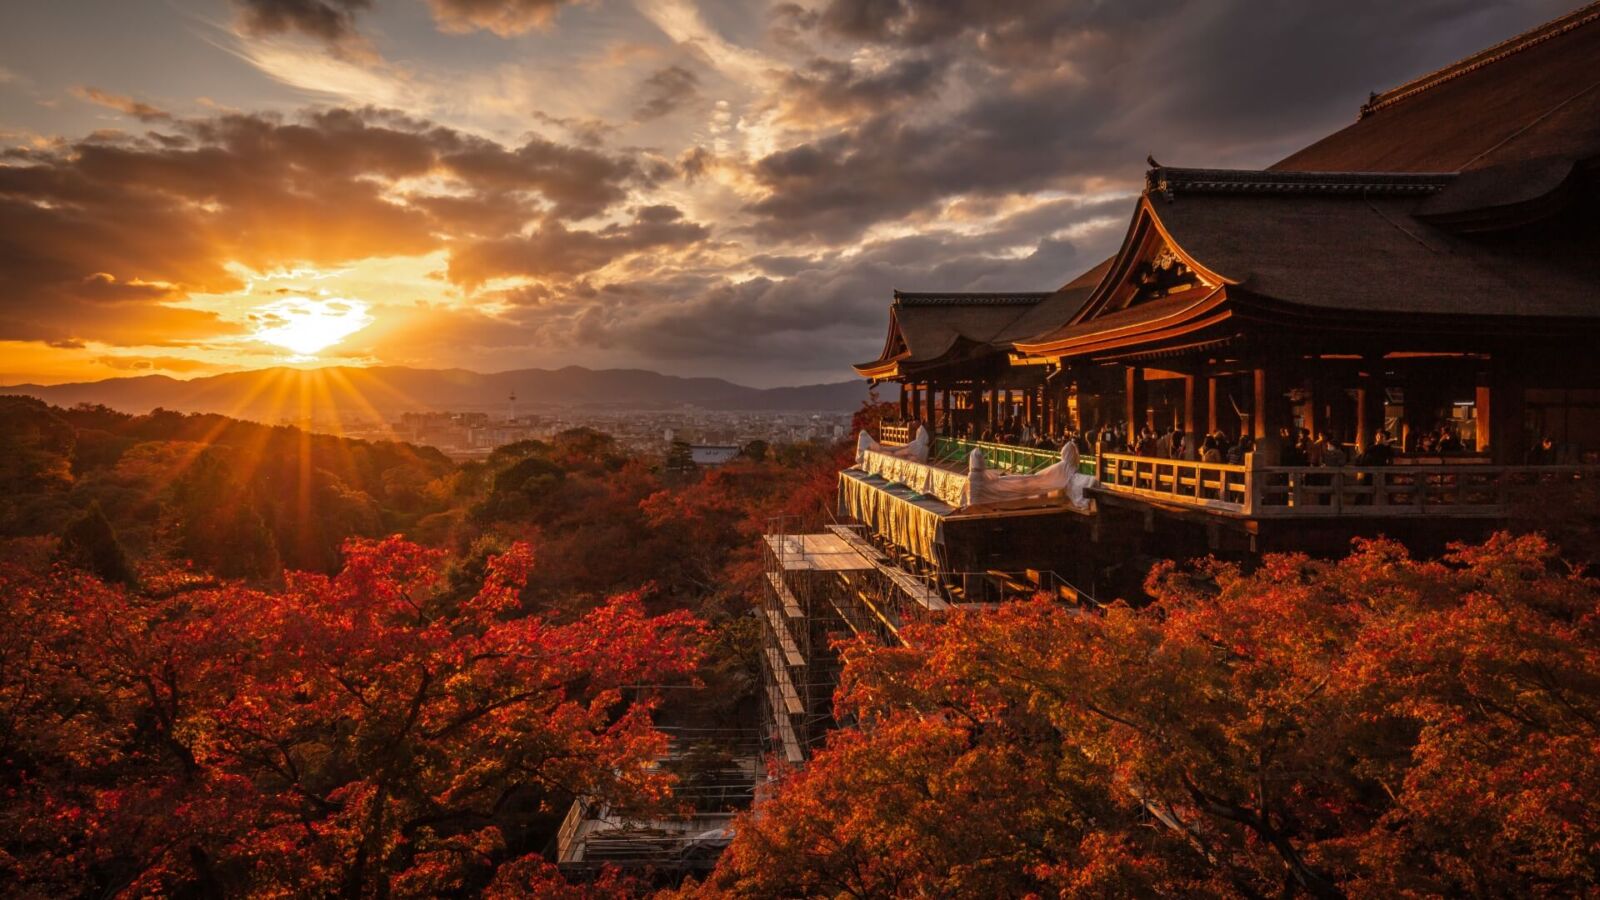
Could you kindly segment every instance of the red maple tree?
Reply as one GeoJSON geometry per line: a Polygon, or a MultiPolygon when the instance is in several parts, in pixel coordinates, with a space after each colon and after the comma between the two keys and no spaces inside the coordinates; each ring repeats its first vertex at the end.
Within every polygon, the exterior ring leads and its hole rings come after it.
{"type": "MultiPolygon", "coordinates": [[[[647,617],[637,595],[618,595],[567,625],[521,614],[518,596],[535,563],[522,544],[492,560],[480,587],[452,590],[442,554],[398,539],[348,542],[343,570],[333,576],[291,574],[281,593],[226,586],[184,591],[182,578],[152,578],[139,594],[63,568],[42,575],[8,565],[0,577],[0,758],[6,763],[0,817],[0,876],[24,896],[142,896],[186,892],[261,895],[425,896],[484,888],[505,865],[543,849],[532,845],[576,793],[644,806],[665,796],[667,783],[648,763],[664,749],[664,737],[650,725],[651,701],[628,687],[686,678],[698,664],[701,625],[685,612],[647,617]]],[[[530,860],[497,881],[529,891],[549,873],[530,860]]]]}
{"type": "Polygon", "coordinates": [[[838,706],[861,725],[841,732],[755,816],[747,817],[708,888],[726,895],[978,896],[1069,895],[1526,896],[1593,892],[1600,883],[1600,585],[1562,570],[1541,538],[1501,536],[1438,561],[1415,561],[1393,542],[1363,542],[1345,561],[1323,562],[1296,555],[1269,556],[1251,573],[1215,561],[1183,570],[1168,564],[1150,579],[1153,606],[1085,613],[1041,600],[909,628],[910,648],[849,647],[838,706]]]}

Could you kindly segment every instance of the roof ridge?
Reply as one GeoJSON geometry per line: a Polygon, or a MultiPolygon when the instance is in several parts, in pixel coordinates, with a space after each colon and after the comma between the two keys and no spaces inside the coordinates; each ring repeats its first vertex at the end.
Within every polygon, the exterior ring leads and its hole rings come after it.
{"type": "Polygon", "coordinates": [[[1394,193],[1411,194],[1436,192],[1453,182],[1456,173],[1339,172],[1312,171],[1251,170],[1157,167],[1146,173],[1146,192],[1163,194],[1170,199],[1176,192],[1221,193],[1394,193]]]}
{"type": "Polygon", "coordinates": [[[1382,92],[1374,92],[1358,111],[1358,120],[1446,82],[1453,80],[1600,19],[1600,0],[1596,0],[1570,12],[1433,71],[1382,92]]]}
{"type": "Polygon", "coordinates": [[[927,306],[943,305],[956,306],[970,305],[977,306],[1029,305],[1037,303],[1050,296],[1053,292],[998,291],[990,292],[912,292],[895,289],[894,294],[894,305],[927,306]]]}

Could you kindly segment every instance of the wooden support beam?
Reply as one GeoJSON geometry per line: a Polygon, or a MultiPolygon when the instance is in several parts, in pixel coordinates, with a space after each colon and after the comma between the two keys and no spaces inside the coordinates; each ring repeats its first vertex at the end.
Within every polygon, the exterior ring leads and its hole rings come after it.
{"type": "Polygon", "coordinates": [[[1526,382],[1514,364],[1502,363],[1494,366],[1491,373],[1490,396],[1491,417],[1490,430],[1491,439],[1490,444],[1493,462],[1504,465],[1517,465],[1525,461],[1529,447],[1528,437],[1525,425],[1526,411],[1526,382]]]}
{"type": "Polygon", "coordinates": [[[1182,426],[1184,431],[1192,434],[1196,432],[1197,399],[1196,380],[1194,376],[1183,376],[1183,401],[1182,426]]]}
{"type": "Polygon", "coordinates": [[[1148,425],[1147,416],[1146,387],[1143,377],[1143,369],[1129,365],[1125,370],[1125,415],[1128,425],[1130,445],[1137,438],[1137,430],[1148,425]]]}
{"type": "Polygon", "coordinates": [[[1475,387],[1474,408],[1475,430],[1475,451],[1480,454],[1492,446],[1491,422],[1493,413],[1492,388],[1485,378],[1475,387]]]}
{"type": "Polygon", "coordinates": [[[1283,370],[1281,365],[1270,364],[1253,369],[1253,386],[1252,433],[1257,442],[1269,436],[1276,436],[1280,428],[1288,424],[1285,415],[1286,403],[1283,397],[1283,370]]]}
{"type": "Polygon", "coordinates": [[[1205,417],[1207,434],[1214,434],[1219,430],[1218,421],[1218,408],[1219,379],[1214,376],[1206,378],[1206,398],[1205,405],[1206,413],[1205,417]]]}
{"type": "Polygon", "coordinates": [[[1360,450],[1371,446],[1375,432],[1384,425],[1384,393],[1379,375],[1380,370],[1377,365],[1373,365],[1359,376],[1356,394],[1356,427],[1355,442],[1360,450]]]}

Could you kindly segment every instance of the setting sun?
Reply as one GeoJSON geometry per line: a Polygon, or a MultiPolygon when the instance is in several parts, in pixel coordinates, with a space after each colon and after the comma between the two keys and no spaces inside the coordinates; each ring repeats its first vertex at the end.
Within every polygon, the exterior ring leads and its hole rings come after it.
{"type": "Polygon", "coordinates": [[[303,356],[311,355],[337,343],[372,323],[373,317],[367,313],[368,305],[360,301],[340,298],[321,300],[293,297],[275,301],[258,308],[251,317],[257,326],[253,336],[258,340],[285,348],[303,356]]]}

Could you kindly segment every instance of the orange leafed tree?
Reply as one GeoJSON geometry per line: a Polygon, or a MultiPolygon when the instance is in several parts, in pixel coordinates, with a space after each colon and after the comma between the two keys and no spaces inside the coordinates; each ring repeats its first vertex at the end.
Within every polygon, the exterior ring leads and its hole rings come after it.
{"type": "Polygon", "coordinates": [[[724,895],[1145,896],[1529,896],[1594,892],[1600,882],[1600,585],[1561,570],[1543,539],[1498,537],[1438,561],[1414,561],[1392,542],[1365,542],[1342,562],[1272,555],[1252,574],[1218,563],[1160,569],[1150,581],[1154,605],[1086,614],[1040,600],[909,629],[909,649],[849,648],[838,705],[861,725],[836,734],[812,763],[789,779],[759,817],[748,818],[707,888],[724,895]]]}
{"type": "Polygon", "coordinates": [[[687,678],[697,665],[702,626],[685,612],[649,617],[633,594],[614,597],[571,623],[558,625],[520,614],[518,595],[535,562],[522,544],[491,560],[481,586],[452,590],[441,554],[399,539],[348,543],[338,575],[290,574],[285,591],[270,593],[235,587],[164,591],[158,578],[137,594],[64,568],[41,576],[11,565],[0,574],[0,757],[5,761],[0,821],[0,876],[10,894],[28,896],[260,895],[429,896],[510,884],[531,891],[549,873],[528,860],[574,793],[645,806],[664,797],[667,785],[648,765],[665,743],[650,722],[650,702],[632,700],[629,686],[687,678]]]}

